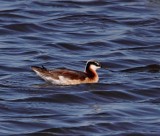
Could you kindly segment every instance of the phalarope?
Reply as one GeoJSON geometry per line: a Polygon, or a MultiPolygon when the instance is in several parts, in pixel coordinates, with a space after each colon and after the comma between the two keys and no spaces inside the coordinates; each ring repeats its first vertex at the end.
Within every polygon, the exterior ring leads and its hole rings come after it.
{"type": "Polygon", "coordinates": [[[97,83],[99,79],[99,77],[96,71],[97,69],[102,68],[101,64],[99,62],[92,60],[88,61],[87,60],[85,71],[83,72],[75,70],[68,69],[64,68],[60,68],[51,70],[49,70],[42,66],[42,67],[33,66],[31,67],[34,72],[43,79],[48,82],[53,83],[51,84],[64,85],[72,85],[88,83],[97,83]]]}

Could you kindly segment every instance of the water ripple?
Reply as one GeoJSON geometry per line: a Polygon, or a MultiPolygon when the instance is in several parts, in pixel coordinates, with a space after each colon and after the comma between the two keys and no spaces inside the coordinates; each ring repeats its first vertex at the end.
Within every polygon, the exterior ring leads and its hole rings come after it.
{"type": "Polygon", "coordinates": [[[31,0],[27,1],[23,0],[19,1],[2,0],[0,7],[0,90],[0,135],[9,136],[33,136],[42,135],[55,136],[66,135],[70,136],[81,135],[87,136],[91,135],[100,136],[98,135],[113,136],[159,136],[160,132],[159,128],[160,124],[159,122],[160,108],[159,109],[160,97],[159,88],[160,82],[160,63],[159,59],[160,49],[160,21],[159,17],[160,13],[159,2],[155,0],[144,0],[140,1],[136,0],[131,1],[127,0],[124,1],[120,0],[109,1],[103,0],[69,0],[45,1],[31,0]],[[46,83],[38,77],[30,68],[33,64],[39,66],[43,65],[48,68],[66,67],[78,70],[84,71],[85,67],[86,61],[92,59],[96,59],[108,68],[98,70],[100,81],[96,84],[86,84],[74,86],[59,86],[46,83]]]}

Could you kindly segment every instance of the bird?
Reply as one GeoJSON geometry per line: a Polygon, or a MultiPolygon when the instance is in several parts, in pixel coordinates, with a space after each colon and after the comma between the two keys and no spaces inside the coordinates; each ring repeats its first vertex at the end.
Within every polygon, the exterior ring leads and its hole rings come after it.
{"type": "Polygon", "coordinates": [[[74,70],[66,68],[62,68],[50,69],[52,70],[45,68],[47,67],[41,66],[43,67],[35,66],[31,66],[31,69],[39,76],[46,81],[53,84],[60,85],[75,85],[82,84],[93,83],[97,83],[99,81],[99,77],[96,71],[97,69],[102,68],[102,67],[101,63],[95,60],[91,60],[87,61],[84,72],[76,70],[74,70]]]}

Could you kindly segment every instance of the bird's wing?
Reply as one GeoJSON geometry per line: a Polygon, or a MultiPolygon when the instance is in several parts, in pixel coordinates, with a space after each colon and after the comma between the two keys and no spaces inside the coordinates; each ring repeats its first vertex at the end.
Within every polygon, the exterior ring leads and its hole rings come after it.
{"type": "Polygon", "coordinates": [[[60,69],[49,70],[49,74],[54,78],[57,79],[59,79],[60,76],[64,76],[62,77],[70,79],[75,80],[80,80],[78,79],[83,80],[86,78],[86,73],[80,71],[72,70],[64,68],[60,68],[60,69]]]}

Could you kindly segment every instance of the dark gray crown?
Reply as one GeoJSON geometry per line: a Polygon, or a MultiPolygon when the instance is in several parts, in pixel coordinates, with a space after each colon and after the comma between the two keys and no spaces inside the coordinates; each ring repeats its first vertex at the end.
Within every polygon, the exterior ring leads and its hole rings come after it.
{"type": "Polygon", "coordinates": [[[88,60],[86,66],[89,67],[90,65],[94,65],[98,67],[101,67],[101,64],[97,61],[93,60],[89,60],[89,62],[88,60]]]}

